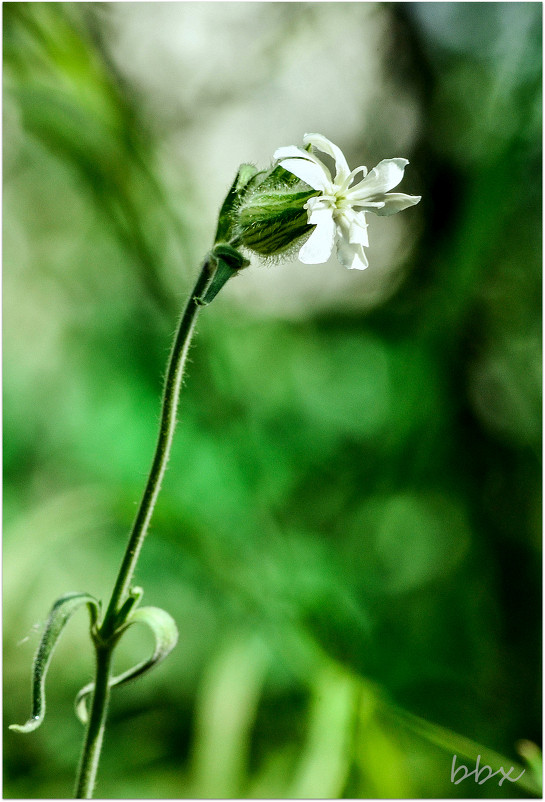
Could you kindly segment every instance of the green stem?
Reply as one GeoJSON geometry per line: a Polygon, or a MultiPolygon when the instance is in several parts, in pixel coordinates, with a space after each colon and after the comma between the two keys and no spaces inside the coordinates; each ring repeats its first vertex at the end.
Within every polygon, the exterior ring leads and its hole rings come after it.
{"type": "Polygon", "coordinates": [[[88,725],[76,783],[76,798],[91,798],[93,792],[104,733],[110,689],[110,668],[114,649],[118,639],[116,632],[122,623],[119,613],[129,598],[134,572],[140,551],[148,529],[168,461],[177,420],[176,416],[185,363],[196,321],[201,305],[199,301],[208,286],[213,271],[209,258],[204,261],[197,281],[179,322],[168,364],[163,395],[160,425],[156,448],[149,475],[118,574],[110,602],[100,628],[94,637],[97,658],[95,685],[88,725]]]}
{"type": "Polygon", "coordinates": [[[163,396],[159,433],[155,452],[149,475],[119,571],[117,579],[101,630],[101,636],[105,641],[112,635],[116,625],[117,614],[128,596],[139,554],[148,529],[168,461],[177,419],[177,410],[185,363],[197,317],[201,307],[199,300],[210,281],[211,267],[207,258],[203,265],[195,286],[179,322],[168,364],[163,396]]]}
{"type": "Polygon", "coordinates": [[[76,781],[75,798],[80,799],[92,799],[105,728],[110,691],[110,672],[113,650],[111,646],[104,647],[96,646],[96,666],[95,685],[85,740],[76,781]]]}

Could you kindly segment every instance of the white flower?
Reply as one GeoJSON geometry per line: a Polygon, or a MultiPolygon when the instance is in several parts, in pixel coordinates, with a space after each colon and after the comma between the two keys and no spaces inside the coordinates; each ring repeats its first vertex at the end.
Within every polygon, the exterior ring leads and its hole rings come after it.
{"type": "Polygon", "coordinates": [[[308,224],[317,226],[299,252],[299,259],[306,264],[321,264],[328,260],[336,243],[339,261],[348,268],[364,269],[369,265],[364,249],[368,244],[366,212],[373,212],[379,215],[391,215],[419,202],[420,197],[388,192],[401,182],[408,160],[401,158],[385,159],[368,173],[364,165],[351,171],[341,150],[321,134],[306,134],[303,141],[334,158],[336,171],[334,180],[328,168],[312,153],[294,146],[282,147],[275,152],[274,157],[284,169],[292,173],[321,194],[311,198],[304,206],[308,212],[308,224]],[[356,175],[361,172],[364,179],[351,187],[356,175]]]}

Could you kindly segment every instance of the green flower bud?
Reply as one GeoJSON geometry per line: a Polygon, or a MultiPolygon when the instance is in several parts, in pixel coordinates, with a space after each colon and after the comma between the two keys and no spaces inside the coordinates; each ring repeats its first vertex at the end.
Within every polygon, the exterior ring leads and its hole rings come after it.
{"type": "Polygon", "coordinates": [[[303,205],[316,193],[312,190],[293,192],[282,190],[264,191],[259,187],[245,198],[238,211],[237,231],[240,242],[243,246],[262,256],[271,256],[289,249],[293,243],[311,232],[313,228],[308,225],[308,214],[303,205]]]}
{"type": "Polygon", "coordinates": [[[219,217],[215,240],[216,244],[227,243],[237,247],[243,247],[262,256],[269,257],[286,251],[297,241],[311,233],[314,227],[308,225],[308,214],[305,205],[317,192],[281,166],[277,165],[269,170],[260,172],[252,165],[242,164],[223,204],[219,217]]]}

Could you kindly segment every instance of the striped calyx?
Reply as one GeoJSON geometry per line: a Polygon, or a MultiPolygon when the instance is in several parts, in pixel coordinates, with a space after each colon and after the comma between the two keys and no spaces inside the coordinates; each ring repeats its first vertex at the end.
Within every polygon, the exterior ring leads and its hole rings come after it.
{"type": "Polygon", "coordinates": [[[312,190],[291,191],[287,188],[280,188],[275,191],[257,188],[245,198],[238,211],[238,224],[240,240],[243,246],[262,256],[271,256],[284,252],[303,236],[311,233],[313,227],[308,225],[308,215],[304,204],[316,193],[312,190]]]}

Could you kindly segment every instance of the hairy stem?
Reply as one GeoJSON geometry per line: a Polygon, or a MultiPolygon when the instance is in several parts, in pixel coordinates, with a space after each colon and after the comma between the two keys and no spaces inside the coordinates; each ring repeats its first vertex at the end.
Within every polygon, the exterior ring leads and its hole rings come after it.
{"type": "Polygon", "coordinates": [[[113,646],[102,647],[96,646],[96,666],[95,685],[85,740],[76,781],[75,798],[80,799],[92,799],[105,728],[110,691],[109,685],[113,646]]]}
{"type": "Polygon", "coordinates": [[[76,798],[92,798],[105,727],[110,688],[110,670],[113,653],[117,640],[116,631],[122,624],[120,612],[130,597],[131,584],[139,554],[148,529],[168,461],[177,419],[177,410],[185,363],[196,321],[201,305],[199,301],[210,281],[212,270],[208,257],[204,262],[199,276],[179,322],[168,364],[163,395],[160,425],[156,449],[148,478],[111,597],[103,622],[95,636],[96,660],[95,688],[76,784],[76,798]]]}
{"type": "Polygon", "coordinates": [[[101,635],[105,640],[111,635],[116,623],[116,616],[122,605],[127,600],[139,554],[148,529],[168,461],[177,419],[177,409],[186,359],[197,316],[200,309],[199,300],[209,281],[211,270],[209,261],[205,260],[198,279],[179,322],[168,364],[163,396],[159,433],[155,452],[149,475],[132,529],[109,605],[101,629],[101,635]]]}

